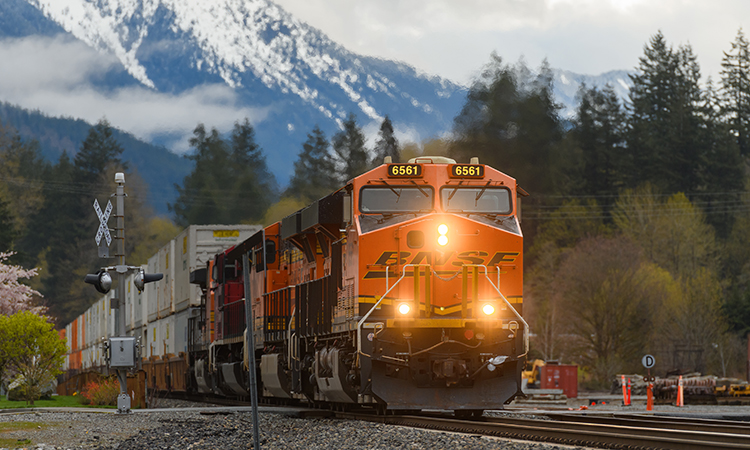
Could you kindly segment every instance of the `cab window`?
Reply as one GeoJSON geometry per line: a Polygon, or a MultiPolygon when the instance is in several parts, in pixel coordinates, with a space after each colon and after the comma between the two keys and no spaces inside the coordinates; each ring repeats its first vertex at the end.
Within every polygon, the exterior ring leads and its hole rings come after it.
{"type": "Polygon", "coordinates": [[[512,208],[510,190],[506,188],[490,187],[449,187],[443,187],[440,191],[441,203],[443,211],[448,212],[480,213],[495,214],[511,214],[512,208]]]}
{"type": "Polygon", "coordinates": [[[361,189],[360,193],[359,208],[362,213],[385,213],[416,212],[429,211],[433,210],[433,202],[434,192],[432,188],[427,186],[422,186],[418,187],[412,186],[379,186],[377,187],[368,187],[361,189]]]}

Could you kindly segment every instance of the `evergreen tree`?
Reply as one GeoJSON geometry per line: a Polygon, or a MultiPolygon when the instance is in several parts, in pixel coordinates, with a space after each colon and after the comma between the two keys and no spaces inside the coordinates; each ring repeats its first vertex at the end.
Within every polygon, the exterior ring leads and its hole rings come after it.
{"type": "Polygon", "coordinates": [[[259,221],[275,196],[275,181],[267,169],[262,151],[254,141],[254,132],[247,119],[243,124],[236,123],[229,144],[222,139],[217,129],[213,128],[208,132],[203,124],[199,124],[195,129],[189,142],[194,152],[187,157],[195,162],[194,170],[184,179],[182,186],[176,185],[178,197],[174,204],[168,206],[174,214],[178,225],[185,226],[192,224],[226,224],[259,221]]]}
{"type": "Polygon", "coordinates": [[[336,174],[335,163],[329,151],[329,144],[323,131],[316,125],[303,144],[297,160],[294,165],[294,173],[285,194],[288,197],[300,198],[306,202],[321,198],[335,190],[339,185],[336,174]]]}
{"type": "Polygon", "coordinates": [[[729,52],[725,52],[722,60],[721,83],[723,98],[722,106],[724,116],[730,125],[730,132],[736,139],[740,153],[744,156],[750,156],[750,46],[741,28],[740,28],[729,52]]]}
{"type": "Polygon", "coordinates": [[[579,94],[580,101],[574,121],[575,127],[573,131],[574,138],[581,150],[583,166],[579,193],[595,195],[614,195],[623,185],[622,175],[620,171],[625,155],[624,138],[625,114],[611,85],[608,85],[602,90],[595,87],[589,88],[582,84],[579,94]]]}
{"type": "Polygon", "coordinates": [[[666,192],[684,192],[690,194],[706,189],[706,180],[704,176],[705,159],[713,144],[713,136],[709,133],[703,108],[706,103],[699,85],[700,69],[690,46],[683,46],[675,51],[667,43],[660,31],[653,37],[645,48],[636,74],[631,76],[634,85],[630,92],[632,108],[629,125],[628,144],[632,157],[629,171],[630,185],[651,182],[666,192]]]}
{"type": "Polygon", "coordinates": [[[44,237],[34,246],[29,247],[33,255],[41,255],[40,265],[45,268],[40,275],[42,284],[39,290],[45,295],[50,315],[58,319],[58,323],[67,323],[84,310],[97,296],[96,290],[84,289],[81,282],[83,275],[77,276],[76,270],[82,269],[84,274],[97,267],[95,259],[97,255],[93,238],[96,228],[90,228],[88,216],[95,216],[92,211],[84,211],[82,207],[84,200],[89,209],[93,200],[79,182],[80,172],[64,151],[57,165],[49,170],[46,185],[54,188],[45,190],[45,199],[43,207],[33,219],[33,226],[38,236],[44,237]]]}
{"type": "Polygon", "coordinates": [[[563,177],[570,159],[561,154],[562,128],[558,114],[559,106],[553,102],[551,71],[545,62],[536,77],[521,63],[515,68],[503,64],[499,57],[493,53],[492,59],[470,89],[466,103],[454,121],[454,133],[457,137],[450,149],[450,155],[459,161],[468,162],[470,157],[478,156],[481,162],[492,166],[514,177],[524,189],[535,194],[556,192],[561,188],[563,177]]]}
{"type": "Polygon", "coordinates": [[[174,204],[170,204],[169,209],[174,212],[177,224],[183,226],[195,224],[224,223],[221,211],[221,205],[224,200],[228,178],[227,173],[230,154],[219,134],[218,130],[214,128],[207,134],[204,124],[200,124],[195,128],[189,144],[195,151],[186,157],[195,162],[195,169],[183,180],[183,186],[175,185],[179,195],[174,204]]]}
{"type": "Polygon", "coordinates": [[[120,156],[123,152],[123,148],[114,137],[112,128],[106,119],[101,119],[98,123],[91,128],[74,159],[75,166],[82,172],[85,181],[93,182],[97,182],[99,177],[104,174],[108,165],[114,165],[124,167],[120,156]]]}
{"type": "Polygon", "coordinates": [[[363,133],[356,121],[356,116],[351,112],[348,117],[343,123],[343,129],[334,135],[332,141],[332,145],[339,167],[339,171],[341,182],[345,183],[368,170],[368,166],[369,160],[367,150],[365,147],[365,138],[363,133]]]}
{"type": "Polygon", "coordinates": [[[7,252],[13,249],[13,246],[18,233],[15,227],[15,218],[10,209],[10,202],[6,201],[0,195],[0,252],[7,252]]]}
{"type": "Polygon", "coordinates": [[[375,155],[372,166],[376,166],[382,164],[385,157],[390,156],[393,163],[400,163],[400,151],[398,141],[394,134],[393,124],[387,114],[381,124],[379,132],[379,138],[375,146],[375,155]]]}
{"type": "Polygon", "coordinates": [[[231,141],[230,170],[234,179],[233,191],[235,202],[228,212],[227,222],[236,223],[248,220],[256,221],[260,220],[265,212],[276,197],[277,188],[274,176],[269,171],[262,150],[255,141],[254,130],[247,118],[242,123],[236,122],[231,135],[231,141]]]}
{"type": "MultiPolygon", "coordinates": [[[[0,124],[0,252],[9,250],[16,239],[23,239],[23,235],[31,232],[28,225],[29,217],[39,209],[43,201],[43,174],[48,165],[42,158],[36,141],[26,142],[22,141],[17,131],[9,127],[5,127],[0,124]]],[[[13,256],[14,261],[27,263],[29,257],[23,250],[14,249],[19,253],[13,256]]]]}

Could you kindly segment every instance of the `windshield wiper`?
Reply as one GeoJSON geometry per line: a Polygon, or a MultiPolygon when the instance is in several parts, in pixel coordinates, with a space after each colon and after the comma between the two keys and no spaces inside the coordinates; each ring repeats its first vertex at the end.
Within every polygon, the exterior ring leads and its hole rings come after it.
{"type": "Polygon", "coordinates": [[[486,190],[489,186],[492,181],[493,180],[489,180],[477,195],[475,199],[475,206],[479,205],[478,204],[478,201],[482,196],[486,190]]]}
{"type": "Polygon", "coordinates": [[[411,179],[407,180],[414,184],[425,197],[429,197],[429,196],[428,192],[422,189],[414,180],[411,179]]]}
{"type": "Polygon", "coordinates": [[[450,194],[448,198],[448,202],[450,202],[450,201],[457,192],[458,188],[463,182],[463,180],[462,179],[454,189],[452,193],[450,194]]]}
{"type": "Polygon", "coordinates": [[[379,180],[382,181],[397,197],[397,204],[400,197],[400,192],[398,192],[390,185],[384,180],[379,180]]]}

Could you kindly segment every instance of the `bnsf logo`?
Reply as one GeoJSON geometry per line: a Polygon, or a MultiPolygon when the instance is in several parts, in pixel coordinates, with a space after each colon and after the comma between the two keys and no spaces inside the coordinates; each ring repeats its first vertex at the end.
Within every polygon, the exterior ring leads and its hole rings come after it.
{"type": "MultiPolygon", "coordinates": [[[[449,264],[453,266],[458,267],[468,264],[492,266],[505,263],[513,263],[520,254],[519,252],[496,252],[491,258],[489,253],[482,251],[467,251],[458,253],[454,252],[418,252],[412,257],[412,252],[400,252],[400,260],[397,260],[396,251],[384,251],[374,264],[376,265],[385,266],[398,264],[402,265],[409,264],[430,264],[434,266],[444,266],[449,264]]],[[[380,270],[368,271],[364,278],[379,278],[384,275],[384,271],[380,270]]]]}

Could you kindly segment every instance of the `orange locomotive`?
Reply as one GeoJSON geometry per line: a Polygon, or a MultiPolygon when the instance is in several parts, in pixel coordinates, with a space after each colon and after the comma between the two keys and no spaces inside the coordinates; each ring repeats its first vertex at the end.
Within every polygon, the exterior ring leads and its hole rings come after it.
{"type": "Polygon", "coordinates": [[[191,369],[202,391],[217,389],[243,395],[248,353],[243,351],[238,320],[244,320],[236,289],[243,283],[240,255],[249,253],[248,282],[245,287],[250,293],[262,395],[348,405],[370,405],[383,409],[448,409],[465,414],[499,408],[520,393],[521,372],[528,347],[528,327],[522,316],[522,234],[520,228],[518,195],[525,195],[512,178],[473,159],[470,164],[459,164],[445,157],[421,157],[402,164],[384,164],[350,181],[345,187],[270,226],[233,249],[215,257],[211,280],[204,282],[209,314],[216,317],[210,345],[191,357],[191,369]],[[231,328],[232,336],[220,335],[231,328]]]}

